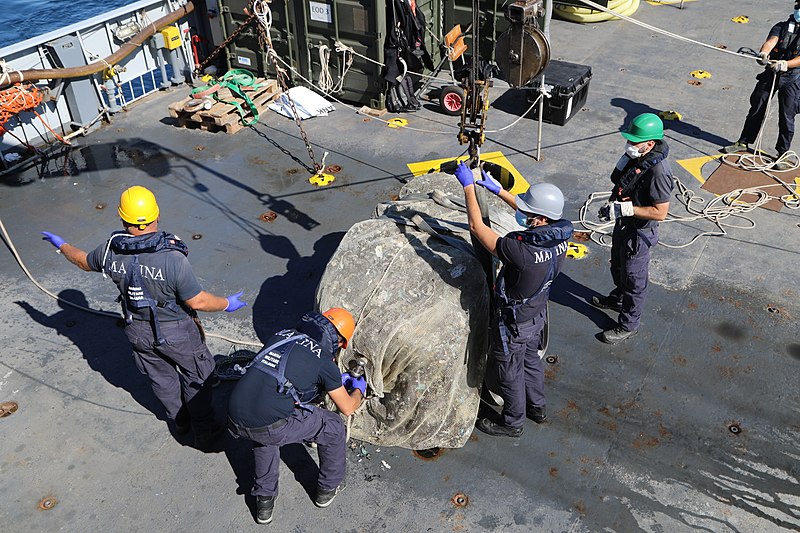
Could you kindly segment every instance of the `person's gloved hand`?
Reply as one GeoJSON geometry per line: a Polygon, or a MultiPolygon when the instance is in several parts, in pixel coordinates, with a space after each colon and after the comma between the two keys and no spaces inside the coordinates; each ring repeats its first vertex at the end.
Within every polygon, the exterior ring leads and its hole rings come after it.
{"type": "Polygon", "coordinates": [[[770,67],[773,71],[778,72],[786,72],[788,69],[788,62],[785,60],[778,60],[771,64],[770,67]]]}
{"type": "Polygon", "coordinates": [[[495,195],[499,194],[502,188],[501,184],[488,173],[485,170],[481,169],[481,173],[483,179],[475,181],[476,184],[482,186],[495,195]]]}
{"type": "Polygon", "coordinates": [[[49,232],[42,231],[43,239],[49,242],[58,249],[67,242],[59,236],[49,232]]]}
{"type": "Polygon", "coordinates": [[[472,171],[463,161],[457,167],[455,171],[455,175],[462,187],[466,187],[470,185],[474,185],[474,179],[472,171]]]}
{"type": "Polygon", "coordinates": [[[609,222],[622,217],[633,216],[633,205],[631,201],[619,202],[610,202],[599,209],[598,214],[599,221],[609,222]]]}
{"type": "Polygon", "coordinates": [[[758,55],[757,61],[760,65],[764,65],[765,66],[769,64],[769,53],[765,52],[760,52],[758,55]]]}
{"type": "Polygon", "coordinates": [[[247,305],[247,303],[239,300],[243,293],[243,290],[233,295],[226,297],[228,303],[224,311],[229,312],[233,312],[247,305]]]}
{"type": "Polygon", "coordinates": [[[346,388],[352,388],[351,382],[352,380],[352,376],[348,373],[350,372],[342,372],[341,375],[342,385],[346,388]]]}
{"type": "Polygon", "coordinates": [[[360,390],[363,397],[366,397],[366,390],[367,384],[365,376],[353,377],[351,376],[349,388],[356,389],[360,390]]]}

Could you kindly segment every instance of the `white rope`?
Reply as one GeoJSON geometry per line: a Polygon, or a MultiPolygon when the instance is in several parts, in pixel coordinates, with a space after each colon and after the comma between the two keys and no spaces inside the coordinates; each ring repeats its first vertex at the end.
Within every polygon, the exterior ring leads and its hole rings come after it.
{"type": "Polygon", "coordinates": [[[685,42],[699,45],[717,51],[752,60],[757,58],[751,55],[732,51],[724,49],[679,35],[656,27],[637,20],[607,8],[590,0],[580,0],[581,2],[590,6],[595,10],[602,11],[609,14],[660,34],[685,42]]]}
{"type": "Polygon", "coordinates": [[[320,70],[319,79],[317,85],[322,91],[329,92],[333,91],[334,85],[333,78],[332,78],[329,67],[330,53],[330,48],[324,44],[320,44],[318,47],[320,66],[320,70]]]}
{"type": "MultiPolygon", "coordinates": [[[[288,69],[308,84],[308,86],[325,96],[334,100],[345,107],[350,109],[358,114],[363,114],[360,109],[344,102],[329,92],[321,90],[316,84],[306,78],[274,52],[273,50],[268,51],[288,69]]],[[[522,120],[533,108],[539,101],[540,95],[523,114],[511,123],[497,130],[488,130],[484,133],[497,133],[508,129],[514,126],[522,120]]],[[[429,130],[407,126],[402,126],[403,129],[425,133],[452,135],[453,131],[443,131],[429,130]]],[[[365,115],[370,118],[390,125],[390,121],[369,115],[365,115]]],[[[442,124],[444,126],[456,130],[460,128],[447,124],[442,124]]]]}
{"type": "MultiPolygon", "coordinates": [[[[700,220],[706,220],[716,225],[717,231],[703,231],[692,237],[688,242],[681,244],[668,244],[660,240],[659,245],[673,249],[686,248],[703,236],[725,236],[728,232],[726,228],[741,229],[752,229],[756,227],[755,221],[744,215],[771,201],[781,200],[788,209],[800,209],[800,195],[795,193],[792,185],[775,178],[780,183],[750,188],[736,189],[707,201],[688,188],[676,178],[672,179],[678,191],[675,195],[689,214],[688,216],[677,216],[671,211],[662,223],[675,222],[685,223],[700,220]],[[770,194],[765,190],[771,187],[784,187],[789,193],[778,197],[770,194]],[[746,223],[738,224],[727,221],[729,219],[740,219],[746,223]],[[742,198],[755,195],[755,200],[747,201],[742,198]]],[[[609,192],[592,192],[579,210],[579,220],[572,223],[583,226],[588,231],[593,242],[606,247],[611,245],[607,238],[610,234],[615,222],[601,222],[588,218],[589,207],[595,200],[606,201],[610,198],[609,192]]]]}
{"type": "Polygon", "coordinates": [[[778,181],[782,181],[767,172],[771,170],[777,172],[788,172],[800,168],[800,158],[794,151],[790,150],[782,154],[776,159],[765,157],[762,148],[764,130],[771,113],[772,101],[777,81],[777,72],[773,77],[768,99],[766,105],[763,120],[753,146],[753,154],[727,154],[721,158],[724,163],[749,171],[763,171],[778,181]]]}
{"type": "Polygon", "coordinates": [[[0,60],[0,86],[11,85],[11,74],[16,72],[19,77],[18,83],[22,83],[24,81],[24,77],[22,72],[13,68],[4,60],[0,60]]]}
{"type": "Polygon", "coordinates": [[[253,8],[253,12],[259,23],[269,35],[272,23],[272,16],[268,1],[266,0],[254,0],[252,7],[253,8]]]}
{"type": "Polygon", "coordinates": [[[343,91],[343,87],[345,76],[349,71],[353,63],[354,59],[353,57],[355,53],[353,49],[345,45],[339,41],[335,41],[335,50],[343,55],[340,67],[339,80],[338,84],[333,88],[333,92],[340,93],[343,91]]]}

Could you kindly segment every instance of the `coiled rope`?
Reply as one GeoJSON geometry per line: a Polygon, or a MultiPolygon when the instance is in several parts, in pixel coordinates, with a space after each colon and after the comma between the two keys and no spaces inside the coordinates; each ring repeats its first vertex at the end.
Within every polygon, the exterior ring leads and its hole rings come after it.
{"type": "MultiPolygon", "coordinates": [[[[618,16],[610,13],[600,12],[593,9],[555,3],[553,13],[560,18],[570,21],[582,23],[592,23],[618,19],[618,16]]],[[[613,11],[627,16],[631,15],[637,11],[640,4],[640,0],[612,0],[607,7],[609,11],[613,11]]]]}

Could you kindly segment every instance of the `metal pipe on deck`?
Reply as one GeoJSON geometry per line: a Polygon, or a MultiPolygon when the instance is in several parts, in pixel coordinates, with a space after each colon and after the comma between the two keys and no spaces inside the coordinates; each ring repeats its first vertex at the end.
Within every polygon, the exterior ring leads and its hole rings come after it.
{"type": "Polygon", "coordinates": [[[65,68],[36,69],[6,72],[0,80],[0,89],[25,81],[33,82],[45,79],[60,79],[85,77],[102,71],[118,63],[133,52],[144,43],[161,28],[174,23],[195,10],[193,2],[189,0],[186,4],[165,16],[156,20],[138,33],[111,55],[88,65],[65,68]]]}

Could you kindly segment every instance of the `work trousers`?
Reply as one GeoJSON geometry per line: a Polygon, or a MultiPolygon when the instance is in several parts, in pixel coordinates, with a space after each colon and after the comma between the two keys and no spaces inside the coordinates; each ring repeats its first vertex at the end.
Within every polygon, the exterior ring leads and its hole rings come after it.
{"type": "MultiPolygon", "coordinates": [[[[800,110],[800,104],[798,100],[800,96],[800,68],[788,72],[777,74],[774,90],[778,92],[779,115],[779,133],[776,144],[776,149],[779,156],[790,149],[795,129],[795,116],[800,110]]],[[[757,76],[757,82],[750,98],[750,107],[739,141],[751,144],[755,141],[764,120],[767,105],[774,93],[770,92],[775,74],[772,70],[767,69],[757,76]]]]}
{"type": "Polygon", "coordinates": [[[649,274],[650,249],[658,243],[658,227],[638,229],[630,225],[626,225],[624,219],[618,219],[612,234],[611,263],[611,273],[615,288],[609,295],[621,308],[618,320],[619,326],[626,331],[633,331],[639,328],[647,293],[649,274]]]}
{"type": "Polygon", "coordinates": [[[125,332],[133,348],[134,359],[139,370],[149,378],[154,393],[164,406],[170,419],[182,418],[188,413],[195,435],[201,439],[213,432],[215,426],[212,399],[211,381],[207,379],[213,372],[215,365],[212,355],[201,338],[197,324],[189,317],[181,320],[160,322],[161,333],[165,342],[158,346],[154,345],[153,327],[149,321],[134,320],[125,328],[125,332]]]}
{"type": "Polygon", "coordinates": [[[526,417],[526,409],[545,406],[543,363],[538,353],[542,333],[546,318],[546,308],[543,304],[542,309],[530,320],[514,325],[504,325],[500,320],[492,330],[492,350],[486,373],[490,390],[496,390],[503,399],[502,423],[507,426],[518,428],[522,426],[526,417]]]}
{"type": "Polygon", "coordinates": [[[252,441],[255,463],[255,478],[253,487],[251,492],[253,496],[277,496],[280,459],[279,450],[281,446],[296,443],[316,443],[319,460],[318,490],[334,490],[344,480],[346,464],[346,434],[344,424],[340,415],[322,408],[315,407],[312,412],[296,408],[288,418],[269,426],[250,428],[240,426],[229,418],[228,427],[234,436],[243,437],[252,441]]]}

